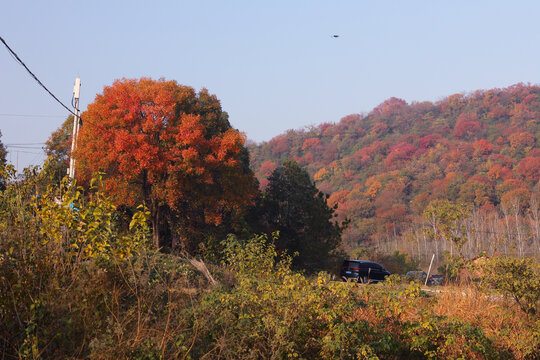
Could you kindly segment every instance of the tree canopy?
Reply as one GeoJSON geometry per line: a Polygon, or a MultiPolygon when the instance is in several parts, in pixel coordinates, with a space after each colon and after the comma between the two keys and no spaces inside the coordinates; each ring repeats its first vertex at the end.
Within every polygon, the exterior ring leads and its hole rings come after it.
{"type": "Polygon", "coordinates": [[[312,182],[307,171],[303,170],[294,160],[287,160],[281,166],[275,169],[268,178],[268,185],[263,194],[260,208],[259,219],[264,230],[269,233],[279,231],[279,235],[276,240],[276,248],[280,251],[286,251],[290,254],[299,253],[292,262],[295,267],[305,269],[312,272],[327,269],[332,258],[333,253],[340,244],[343,227],[335,221],[335,209],[327,206],[327,196],[318,190],[312,182]]]}
{"type": "Polygon", "coordinates": [[[45,145],[45,152],[49,159],[48,170],[53,176],[54,180],[58,183],[66,175],[69,164],[69,157],[71,149],[71,143],[73,124],[73,115],[69,115],[60,127],[50,135],[45,145]]]}
{"type": "Polygon", "coordinates": [[[239,211],[251,203],[256,193],[256,182],[250,170],[244,135],[231,127],[227,113],[222,110],[219,100],[205,89],[197,93],[190,87],[181,85],[174,81],[143,79],[120,79],[105,88],[83,114],[84,125],[81,129],[78,147],[76,152],[77,166],[77,179],[86,182],[95,171],[103,172],[105,189],[112,195],[116,204],[130,206],[145,202],[151,213],[154,243],[156,247],[173,246],[190,247],[188,233],[202,223],[219,225],[226,215],[239,211]]]}

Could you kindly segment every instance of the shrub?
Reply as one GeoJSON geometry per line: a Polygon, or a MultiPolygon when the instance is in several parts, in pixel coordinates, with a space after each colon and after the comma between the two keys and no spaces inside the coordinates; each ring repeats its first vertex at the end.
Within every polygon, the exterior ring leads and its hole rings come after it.
{"type": "Polygon", "coordinates": [[[459,280],[460,275],[462,271],[466,265],[466,260],[462,256],[456,255],[458,256],[451,255],[448,251],[444,251],[445,260],[438,268],[438,272],[443,275],[446,280],[450,282],[455,282],[459,280]]]}
{"type": "Polygon", "coordinates": [[[222,287],[203,296],[200,306],[195,308],[194,315],[198,336],[190,354],[195,358],[207,357],[225,359],[275,359],[292,358],[315,359],[352,359],[451,358],[476,358],[493,359],[504,358],[505,350],[494,345],[481,329],[469,323],[434,315],[426,306],[430,301],[420,290],[419,285],[413,283],[404,288],[393,283],[368,286],[330,281],[327,274],[321,273],[315,277],[309,278],[290,270],[290,257],[279,258],[274,248],[263,235],[245,242],[230,237],[226,245],[228,265],[235,279],[233,288],[222,287]]]}
{"type": "Polygon", "coordinates": [[[525,258],[519,259],[507,257],[497,257],[489,260],[485,263],[484,280],[484,284],[512,297],[519,306],[522,311],[531,316],[538,316],[540,308],[540,265],[535,259],[529,258],[525,258]]]}
{"type": "MultiPolygon", "coordinates": [[[[174,348],[170,345],[179,339],[170,335],[174,328],[172,322],[183,324],[183,312],[187,308],[193,294],[192,289],[202,289],[205,285],[187,263],[174,256],[161,254],[147,250],[145,246],[149,237],[144,207],[134,215],[128,229],[122,230],[115,221],[114,208],[97,187],[89,191],[71,186],[65,181],[61,188],[51,187],[39,197],[35,191],[43,173],[27,172],[24,181],[10,181],[0,195],[0,343],[2,358],[135,358],[141,354],[155,353],[155,357],[174,357],[175,352],[182,351],[180,346],[174,348]],[[76,204],[78,211],[74,211],[70,204],[76,204]]],[[[92,185],[100,183],[97,177],[92,185]]]]}

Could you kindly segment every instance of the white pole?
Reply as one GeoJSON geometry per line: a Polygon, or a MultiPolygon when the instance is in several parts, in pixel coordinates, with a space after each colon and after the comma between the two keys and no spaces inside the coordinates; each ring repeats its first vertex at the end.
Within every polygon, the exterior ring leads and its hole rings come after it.
{"type": "Polygon", "coordinates": [[[70,179],[75,179],[75,160],[73,154],[76,148],[79,126],[79,108],[80,85],[81,85],[80,78],[76,77],[75,83],[73,91],[73,95],[75,102],[75,113],[73,125],[72,140],[70,156],[70,163],[68,171],[68,175],[70,179]]]}
{"type": "Polygon", "coordinates": [[[427,284],[429,277],[433,262],[435,255],[434,253],[432,256],[432,257],[428,271],[425,282],[425,286],[427,286],[427,284]]]}

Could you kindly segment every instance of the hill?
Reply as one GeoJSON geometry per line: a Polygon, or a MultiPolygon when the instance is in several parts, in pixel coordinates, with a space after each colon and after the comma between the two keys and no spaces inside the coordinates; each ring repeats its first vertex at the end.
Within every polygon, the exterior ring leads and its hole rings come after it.
{"type": "Polygon", "coordinates": [[[413,224],[419,224],[423,212],[431,201],[445,199],[455,203],[470,205],[474,215],[481,218],[481,226],[476,227],[477,234],[485,234],[477,247],[485,251],[500,252],[500,248],[490,248],[489,232],[493,233],[492,239],[511,236],[521,255],[531,252],[538,254],[538,201],[540,170],[540,151],[537,145],[540,134],[540,87],[535,85],[518,84],[502,89],[479,90],[469,94],[455,94],[436,102],[416,102],[409,104],[402,99],[391,98],[376,107],[369,114],[353,114],[346,116],[336,123],[326,123],[298,130],[292,130],[260,144],[250,143],[251,165],[263,188],[268,184],[266,178],[277,165],[290,158],[294,159],[310,173],[320,190],[329,194],[330,205],[337,204],[339,217],[351,219],[351,223],[344,236],[344,249],[349,250],[368,244],[387,244],[415,232],[413,224]],[[517,238],[515,232],[522,229],[529,238],[517,238]],[[497,224],[487,229],[486,221],[491,216],[497,224]],[[511,213],[515,215],[512,223],[508,223],[511,213]],[[506,230],[502,228],[506,220],[506,230]]]}

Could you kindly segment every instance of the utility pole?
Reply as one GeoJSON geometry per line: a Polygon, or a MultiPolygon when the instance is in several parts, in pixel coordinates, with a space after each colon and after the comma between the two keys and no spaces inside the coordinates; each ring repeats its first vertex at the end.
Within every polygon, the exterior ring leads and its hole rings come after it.
{"type": "Polygon", "coordinates": [[[429,279],[429,278],[433,262],[435,255],[436,254],[433,254],[429,267],[427,275],[426,276],[425,285],[426,287],[429,279]]]}
{"type": "Polygon", "coordinates": [[[69,166],[68,173],[69,178],[73,180],[75,177],[75,160],[73,156],[74,152],[76,149],[80,122],[79,107],[80,85],[81,85],[80,78],[76,77],[73,93],[75,113],[73,125],[72,140],[70,158],[70,162],[69,166]]]}

